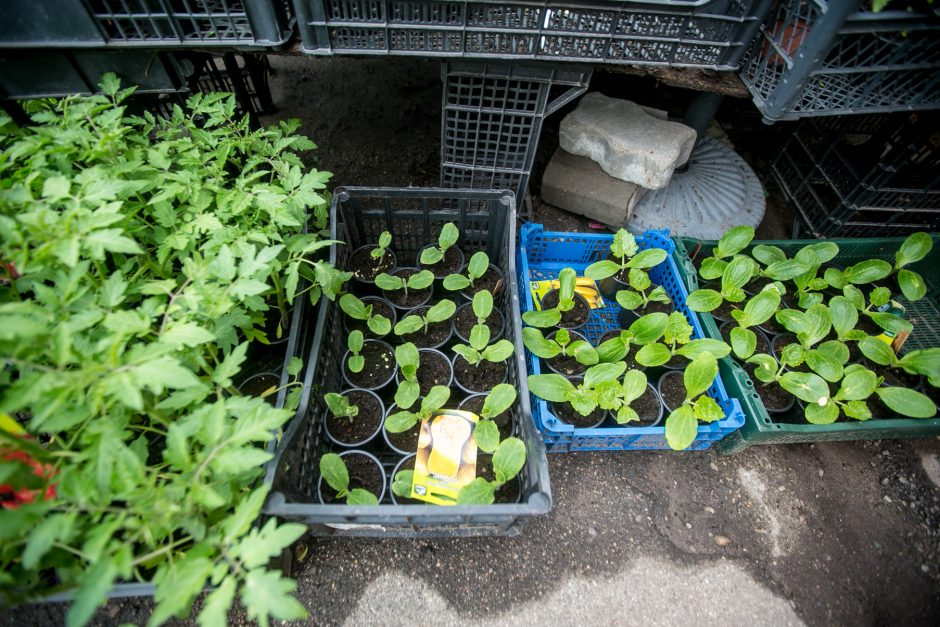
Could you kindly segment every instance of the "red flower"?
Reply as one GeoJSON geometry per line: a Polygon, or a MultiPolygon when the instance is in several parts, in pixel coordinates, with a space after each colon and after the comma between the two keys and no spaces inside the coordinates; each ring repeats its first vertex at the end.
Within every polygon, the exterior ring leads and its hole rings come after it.
{"type": "Polygon", "coordinates": [[[0,484],[0,507],[10,510],[15,509],[21,505],[34,502],[40,494],[45,502],[57,497],[56,484],[50,483],[42,488],[42,483],[54,476],[55,470],[51,464],[43,464],[33,458],[27,452],[17,449],[0,449],[0,460],[19,462],[23,467],[23,472],[30,469],[31,473],[19,472],[14,473],[14,478],[19,478],[18,485],[11,483],[0,484]],[[43,481],[30,480],[30,475],[37,477],[43,481]],[[24,483],[32,484],[37,487],[30,487],[24,483]]]}

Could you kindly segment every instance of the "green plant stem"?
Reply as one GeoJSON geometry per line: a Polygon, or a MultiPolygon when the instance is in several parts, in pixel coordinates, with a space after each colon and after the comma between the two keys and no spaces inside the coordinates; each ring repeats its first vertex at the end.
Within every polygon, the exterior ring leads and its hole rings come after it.
{"type": "Polygon", "coordinates": [[[170,552],[183,545],[192,541],[194,539],[190,536],[185,536],[185,537],[161,548],[134,559],[131,566],[135,567],[162,555],[170,552]]]}

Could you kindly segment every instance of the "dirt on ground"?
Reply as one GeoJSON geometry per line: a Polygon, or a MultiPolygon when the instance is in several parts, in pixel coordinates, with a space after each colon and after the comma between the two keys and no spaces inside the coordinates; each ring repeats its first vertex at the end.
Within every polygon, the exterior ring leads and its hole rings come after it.
{"type": "MultiPolygon", "coordinates": [[[[920,440],[831,443],[754,447],[731,457],[709,452],[560,453],[549,457],[554,506],[550,514],[527,525],[517,537],[418,540],[306,538],[295,549],[298,596],[310,612],[309,624],[406,624],[413,622],[468,624],[584,623],[603,624],[681,624],[940,625],[940,438],[920,440]]],[[[319,143],[319,167],[334,172],[334,185],[433,185],[438,181],[441,87],[438,62],[421,59],[346,59],[274,58],[273,90],[280,117],[301,117],[303,131],[319,143]]],[[[718,118],[739,151],[763,177],[779,129],[765,128],[748,101],[728,99],[718,118]]],[[[694,94],[657,84],[654,79],[598,73],[597,87],[680,114],[694,94]]],[[[586,221],[539,202],[540,169],[557,145],[557,115],[546,124],[532,181],[534,219],[558,230],[585,230],[586,221]]],[[[95,624],[145,623],[152,608],[150,599],[114,600],[97,612],[95,624]]],[[[0,626],[63,623],[65,606],[44,604],[0,615],[0,626]]],[[[793,217],[771,186],[766,220],[757,231],[760,238],[788,237],[793,217]]],[[[230,618],[236,624],[248,623],[238,610],[230,618]]]]}

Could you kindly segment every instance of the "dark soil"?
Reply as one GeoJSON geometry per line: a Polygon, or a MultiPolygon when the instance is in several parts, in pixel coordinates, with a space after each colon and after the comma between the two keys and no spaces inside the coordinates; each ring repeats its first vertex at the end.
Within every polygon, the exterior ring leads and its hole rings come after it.
{"type": "Polygon", "coordinates": [[[869,317],[863,314],[859,314],[855,328],[865,332],[868,335],[876,337],[884,333],[884,330],[880,327],[869,317]]]}
{"type": "MultiPolygon", "coordinates": [[[[266,391],[273,387],[276,389],[280,382],[280,377],[272,373],[261,373],[251,377],[239,386],[239,391],[242,395],[255,397],[259,397],[266,391]]],[[[271,405],[276,403],[277,393],[271,393],[263,399],[271,405]]]]}
{"type": "Polygon", "coordinates": [[[896,387],[902,387],[914,390],[920,390],[923,382],[920,376],[910,374],[901,369],[897,369],[876,364],[869,362],[868,367],[878,375],[884,377],[884,383],[889,386],[896,387]]]}
{"type": "MultiPolygon", "coordinates": [[[[471,299],[476,292],[485,290],[491,292],[494,296],[498,294],[502,291],[505,281],[501,271],[500,271],[491,264],[483,276],[475,280],[473,286],[460,291],[466,298],[471,299]]],[[[466,274],[466,266],[461,271],[466,274]]]]}
{"type": "MultiPolygon", "coordinates": [[[[770,342],[765,334],[762,333],[759,329],[751,328],[754,332],[757,339],[754,354],[770,354],[770,342]]],[[[738,325],[735,323],[726,323],[720,327],[720,333],[725,342],[731,345],[730,338],[730,332],[738,325]]]]}
{"type": "MultiPolygon", "coordinates": [[[[512,430],[512,418],[511,408],[492,419],[498,428],[501,438],[510,437],[512,430]]],[[[459,409],[471,412],[480,415],[487,395],[481,394],[468,397],[460,403],[459,409]]]]}
{"type": "Polygon", "coordinates": [[[793,404],[793,396],[774,382],[767,384],[760,381],[754,376],[754,372],[757,368],[757,364],[745,364],[744,369],[751,377],[754,383],[755,390],[760,397],[765,407],[769,412],[774,413],[788,410],[793,404]]]}
{"type": "Polygon", "coordinates": [[[384,385],[393,374],[396,366],[393,350],[386,344],[375,341],[366,341],[360,354],[365,358],[365,365],[362,371],[358,373],[352,373],[348,367],[348,359],[344,361],[343,365],[345,376],[352,385],[366,389],[375,389],[384,385]]]}
{"type": "Polygon", "coordinates": [[[387,248],[382,258],[377,260],[372,257],[371,253],[375,246],[358,248],[350,258],[348,266],[356,279],[369,282],[373,282],[376,276],[384,272],[388,272],[393,269],[396,261],[394,256],[387,248]]]}
{"type": "Polygon", "coordinates": [[[689,360],[681,355],[678,354],[671,357],[664,365],[667,369],[674,370],[683,370],[689,364],[689,360]]]}
{"type": "Polygon", "coordinates": [[[718,320],[723,322],[728,321],[734,321],[730,311],[741,308],[734,303],[724,300],[722,304],[710,313],[714,317],[718,320]]]}
{"type": "MultiPolygon", "coordinates": [[[[472,303],[466,303],[457,309],[454,320],[454,328],[458,337],[464,342],[469,343],[469,338],[472,327],[477,324],[477,318],[472,308],[472,303]]],[[[494,307],[485,322],[490,330],[490,341],[493,342],[501,338],[504,328],[504,320],[501,311],[494,307]]]]}
{"type": "MultiPolygon", "coordinates": [[[[408,430],[400,433],[392,433],[386,430],[385,435],[389,442],[398,450],[413,453],[417,451],[420,432],[420,421],[415,426],[408,430]]],[[[390,413],[395,413],[396,408],[390,413]]]]}
{"type": "MultiPolygon", "coordinates": [[[[450,320],[434,323],[428,325],[426,333],[423,328],[413,333],[400,336],[403,342],[412,342],[419,348],[434,348],[442,345],[450,338],[452,329],[450,320]]],[[[425,315],[430,307],[424,306],[416,309],[409,313],[421,316],[425,315]]]]}
{"type": "Polygon", "coordinates": [[[782,350],[787,346],[791,344],[798,343],[798,341],[795,335],[791,333],[785,333],[780,335],[776,335],[771,341],[771,354],[779,361],[782,350]]]}
{"type": "MultiPolygon", "coordinates": [[[[350,480],[349,490],[359,488],[367,490],[375,496],[379,497],[385,485],[385,475],[372,458],[353,452],[342,457],[348,471],[350,480]]],[[[323,480],[320,491],[324,504],[334,503],[345,504],[345,499],[336,500],[335,494],[330,486],[323,480]]]]}
{"type": "MultiPolygon", "coordinates": [[[[427,505],[427,502],[415,499],[393,495],[393,497],[396,503],[402,505],[427,505]]],[[[415,462],[416,457],[412,455],[401,463],[401,465],[397,468],[397,472],[401,472],[407,470],[414,470],[415,462]]],[[[394,480],[394,476],[391,479],[389,489],[391,493],[391,484],[394,480]]]]}
{"type": "MultiPolygon", "coordinates": [[[[636,411],[640,418],[639,425],[643,427],[652,426],[659,422],[661,415],[661,401],[657,393],[652,387],[648,385],[644,394],[639,398],[633,401],[630,406],[636,411]]],[[[634,422],[625,426],[633,426],[638,424],[634,422]]]]}
{"type": "MultiPolygon", "coordinates": [[[[372,316],[381,315],[388,319],[393,327],[397,319],[394,307],[383,298],[372,296],[374,297],[364,297],[360,300],[367,306],[371,304],[373,308],[372,312],[372,316]]],[[[357,320],[344,315],[347,333],[357,330],[361,331],[367,339],[378,339],[384,336],[377,336],[370,330],[365,320],[357,320]]]]}
{"type": "Polygon", "coordinates": [[[703,246],[696,252],[693,246],[693,249],[688,251],[689,254],[694,267],[699,270],[703,261],[712,255],[713,248],[703,246]]]}
{"type": "Polygon", "coordinates": [[[566,403],[550,403],[551,412],[560,420],[577,428],[590,428],[597,424],[605,418],[606,411],[598,407],[588,416],[583,416],[572,408],[570,404],[566,403]]]}
{"type": "Polygon", "coordinates": [[[340,443],[351,445],[357,444],[371,437],[378,429],[382,423],[384,410],[379,400],[373,395],[360,390],[351,390],[344,393],[350,404],[357,406],[359,411],[357,415],[351,419],[346,417],[336,417],[327,409],[326,426],[331,436],[340,443]]]}
{"type": "Polygon", "coordinates": [[[789,332],[776,320],[775,316],[772,316],[758,327],[770,335],[784,334],[789,332]]]}
{"type": "MultiPolygon", "coordinates": [[[[412,289],[407,291],[404,289],[392,292],[382,291],[384,297],[394,305],[400,308],[405,309],[417,307],[424,304],[429,299],[432,287],[418,290],[412,289]]],[[[419,272],[417,269],[410,268],[396,270],[393,275],[406,279],[419,272]]]]}
{"type": "Polygon", "coordinates": [[[659,390],[662,396],[667,412],[674,410],[683,404],[685,397],[686,390],[684,386],[683,372],[679,371],[673,371],[665,373],[660,381],[659,390]]]}
{"type": "Polygon", "coordinates": [[[457,357],[454,362],[454,375],[458,383],[467,390],[477,393],[488,393],[496,385],[506,380],[508,369],[506,362],[492,363],[494,362],[483,361],[476,365],[470,365],[465,359],[457,357]]]}
{"type": "MultiPolygon", "coordinates": [[[[435,264],[422,264],[420,260],[421,253],[420,250],[416,258],[416,263],[420,268],[431,270],[434,274],[436,278],[443,278],[450,274],[456,273],[460,269],[464,262],[464,258],[461,251],[455,245],[446,250],[443,259],[439,262],[435,264]]],[[[431,247],[427,245],[425,248],[431,247]]]]}
{"type": "MultiPolygon", "coordinates": [[[[519,490],[519,481],[517,476],[502,486],[496,491],[495,498],[495,503],[506,504],[516,503],[519,499],[520,495],[519,490]]],[[[490,481],[495,481],[495,474],[492,467],[492,455],[483,453],[478,451],[477,462],[477,476],[482,477],[490,481]]]]}
{"type": "MultiPolygon", "coordinates": [[[[590,307],[584,299],[575,293],[574,303],[574,307],[569,311],[562,313],[561,320],[558,326],[565,328],[575,328],[584,324],[588,319],[590,315],[590,307]]],[[[543,310],[555,308],[558,303],[558,290],[552,290],[546,294],[542,299],[541,304],[543,310]]]]}
{"type": "Polygon", "coordinates": [[[421,393],[423,395],[427,394],[433,386],[441,385],[449,387],[452,381],[452,368],[450,363],[442,353],[430,350],[422,350],[420,353],[420,365],[416,375],[421,393]]]}
{"type": "Polygon", "coordinates": [[[582,364],[577,361],[575,357],[561,354],[553,358],[544,360],[553,371],[566,376],[581,375],[587,370],[588,366],[582,364]]]}
{"type": "Polygon", "coordinates": [[[743,288],[746,293],[753,295],[758,293],[766,286],[774,282],[774,281],[767,277],[757,276],[751,279],[743,288]]]}

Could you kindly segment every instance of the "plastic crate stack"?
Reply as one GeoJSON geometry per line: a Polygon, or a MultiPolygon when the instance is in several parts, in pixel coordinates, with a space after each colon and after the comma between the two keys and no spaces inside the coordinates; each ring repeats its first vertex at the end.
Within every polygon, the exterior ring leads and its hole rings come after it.
{"type": "Polygon", "coordinates": [[[796,124],[770,166],[773,176],[797,216],[797,236],[802,233],[815,237],[905,236],[916,231],[940,231],[940,114],[931,112],[905,114],[806,119],[796,124]]]}
{"type": "MultiPolygon", "coordinates": [[[[513,191],[522,207],[525,197],[544,118],[585,92],[589,84],[592,69],[567,66],[449,61],[442,64],[443,92],[441,146],[441,188],[509,189],[513,191]]],[[[519,211],[521,220],[529,219],[525,209],[519,211]]]]}
{"type": "Polygon", "coordinates": [[[733,72],[772,2],[768,0],[721,0],[637,2],[628,1],[602,2],[477,0],[473,2],[422,0],[293,0],[304,51],[313,54],[425,55],[443,57],[562,61],[703,68],[733,72]]]}
{"type": "Polygon", "coordinates": [[[936,7],[924,2],[894,2],[878,13],[870,10],[871,3],[858,0],[780,0],[744,59],[739,74],[767,122],[814,116],[932,109],[940,107],[940,16],[936,7]]]}

